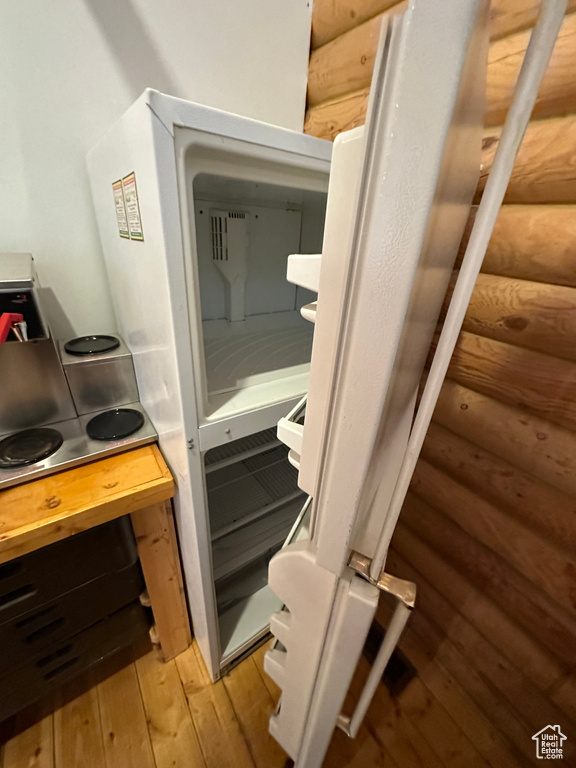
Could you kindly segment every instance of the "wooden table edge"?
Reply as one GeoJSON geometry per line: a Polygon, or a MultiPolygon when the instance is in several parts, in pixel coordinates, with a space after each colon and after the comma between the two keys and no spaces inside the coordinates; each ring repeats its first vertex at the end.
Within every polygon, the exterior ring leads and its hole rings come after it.
{"type": "MultiPolygon", "coordinates": [[[[94,527],[126,515],[130,515],[136,538],[139,555],[164,657],[169,660],[187,648],[191,640],[191,632],[183,583],[171,502],[174,491],[174,481],[157,444],[148,444],[123,453],[127,454],[150,448],[157,464],[159,475],[123,491],[115,497],[109,497],[91,506],[84,506],[77,510],[66,509],[54,515],[36,520],[0,536],[0,565],[21,556],[94,527]]],[[[45,482],[48,478],[44,477],[35,482],[45,482]]],[[[73,472],[74,468],[63,471],[73,472]]]]}

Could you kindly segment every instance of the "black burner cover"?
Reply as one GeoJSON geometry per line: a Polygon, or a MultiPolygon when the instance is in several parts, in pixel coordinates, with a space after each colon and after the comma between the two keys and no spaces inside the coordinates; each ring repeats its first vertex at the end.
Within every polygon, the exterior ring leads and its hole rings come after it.
{"type": "Polygon", "coordinates": [[[0,441],[0,467],[6,469],[30,465],[48,457],[57,451],[63,443],[63,438],[59,431],[51,428],[34,428],[12,434],[0,441]]]}
{"type": "Polygon", "coordinates": [[[144,416],[138,410],[124,408],[107,411],[99,414],[91,419],[86,426],[86,430],[89,437],[96,440],[115,440],[124,438],[138,431],[144,425],[144,416]]]}
{"type": "Polygon", "coordinates": [[[116,337],[107,335],[92,335],[88,336],[79,337],[70,341],[65,344],[65,349],[69,354],[81,356],[105,353],[117,348],[121,343],[116,337]]]}

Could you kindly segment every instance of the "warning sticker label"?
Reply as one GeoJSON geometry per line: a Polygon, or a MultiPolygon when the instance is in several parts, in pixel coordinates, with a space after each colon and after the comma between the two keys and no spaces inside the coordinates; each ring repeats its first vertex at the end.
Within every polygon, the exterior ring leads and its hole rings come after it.
{"type": "Polygon", "coordinates": [[[132,173],[122,179],[124,200],[125,204],[129,235],[132,240],[144,241],[143,233],[135,175],[135,173],[132,173]]]}
{"type": "Polygon", "coordinates": [[[120,237],[127,239],[130,237],[123,190],[122,179],[116,181],[112,183],[113,188],[113,192],[118,228],[120,237]]]}

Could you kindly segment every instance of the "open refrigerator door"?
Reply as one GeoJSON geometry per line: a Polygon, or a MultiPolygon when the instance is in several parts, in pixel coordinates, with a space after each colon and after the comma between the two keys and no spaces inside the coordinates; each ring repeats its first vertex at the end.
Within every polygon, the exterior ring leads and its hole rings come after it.
{"type": "Polygon", "coordinates": [[[543,0],[539,20],[532,34],[490,174],[475,220],[433,359],[416,409],[425,364],[479,174],[487,55],[489,3],[482,0],[411,0],[407,13],[384,26],[374,73],[366,127],[343,134],[335,141],[322,256],[289,258],[288,277],[318,290],[318,302],[304,309],[315,323],[310,382],[304,426],[281,419],[277,435],[289,445],[301,488],[309,494],[304,531],[270,561],[269,583],[286,605],[272,617],[271,628],[278,641],[265,657],[265,668],[283,691],[269,729],[300,768],[320,768],[335,725],[354,738],[415,601],[416,587],[385,572],[387,551],[505,191],[566,7],[566,0],[543,0]],[[340,712],[382,591],[393,595],[397,606],[352,716],[340,712]]]}
{"type": "Polygon", "coordinates": [[[354,735],[416,599],[414,586],[384,572],[385,552],[374,579],[373,562],[409,440],[421,378],[479,176],[488,38],[488,3],[483,0],[412,0],[405,14],[394,18],[383,27],[373,78],[366,126],[339,135],[334,145],[322,256],[290,256],[287,279],[318,292],[317,302],[302,308],[302,314],[315,323],[309,390],[304,423],[288,416],[279,423],[278,436],[291,448],[291,461],[299,470],[299,485],[310,497],[307,520],[308,534],[283,548],[270,562],[268,582],[285,607],[271,617],[271,630],[278,641],[265,657],[265,669],[283,691],[277,712],[271,718],[270,731],[300,768],[320,767],[335,725],[354,735]],[[397,598],[397,608],[368,683],[350,720],[341,715],[341,709],[383,589],[397,598]]]}

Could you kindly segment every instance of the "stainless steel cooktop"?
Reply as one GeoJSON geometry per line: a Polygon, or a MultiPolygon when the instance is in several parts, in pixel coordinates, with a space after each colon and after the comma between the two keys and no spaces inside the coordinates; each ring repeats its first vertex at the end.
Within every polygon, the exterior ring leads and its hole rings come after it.
{"type": "MultiPolygon", "coordinates": [[[[103,458],[107,456],[156,441],[157,435],[143,407],[138,401],[121,407],[140,412],[144,418],[144,424],[132,434],[121,439],[97,440],[89,438],[86,431],[87,424],[100,413],[105,413],[110,409],[55,423],[42,425],[42,427],[57,430],[63,437],[62,445],[48,457],[35,463],[17,467],[5,468],[0,467],[0,488],[5,488],[39,478],[39,477],[103,458]]],[[[0,441],[16,433],[12,432],[4,435],[0,435],[0,441]]]]}

